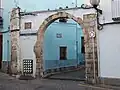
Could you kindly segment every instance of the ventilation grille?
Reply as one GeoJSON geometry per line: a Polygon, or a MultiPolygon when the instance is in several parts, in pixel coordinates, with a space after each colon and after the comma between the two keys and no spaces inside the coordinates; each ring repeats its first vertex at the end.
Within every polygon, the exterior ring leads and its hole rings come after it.
{"type": "Polygon", "coordinates": [[[23,73],[26,74],[32,74],[33,72],[33,60],[29,59],[24,59],[23,62],[23,73]]]}

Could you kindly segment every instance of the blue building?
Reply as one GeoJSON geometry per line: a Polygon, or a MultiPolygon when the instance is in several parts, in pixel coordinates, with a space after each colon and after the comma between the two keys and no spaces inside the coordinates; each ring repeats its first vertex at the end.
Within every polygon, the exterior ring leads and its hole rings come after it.
{"type": "Polygon", "coordinates": [[[83,64],[84,56],[84,47],[82,47],[83,45],[83,35],[81,27],[75,22],[73,20],[69,20],[66,22],[59,22],[59,20],[57,20],[48,27],[45,33],[44,46],[44,63],[45,61],[44,65],[45,69],[56,68],[60,67],[64,67],[75,66],[83,64]]]}
{"type": "Polygon", "coordinates": [[[15,7],[13,5],[13,1],[4,0],[0,0],[2,1],[1,9],[2,9],[3,23],[3,28],[1,29],[2,37],[2,58],[1,62],[2,62],[0,65],[3,67],[0,67],[4,70],[6,70],[7,69],[8,61],[10,61],[10,55],[11,57],[10,51],[11,47],[10,49],[11,46],[10,45],[11,41],[10,43],[10,34],[8,28],[9,30],[9,26],[10,22],[9,24],[10,20],[9,17],[11,8],[15,7]]]}

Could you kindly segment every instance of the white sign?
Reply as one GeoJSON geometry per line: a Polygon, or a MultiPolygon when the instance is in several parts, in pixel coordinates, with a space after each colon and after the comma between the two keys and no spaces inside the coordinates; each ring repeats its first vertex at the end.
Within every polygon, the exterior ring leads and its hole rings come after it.
{"type": "Polygon", "coordinates": [[[57,33],[56,36],[58,38],[62,38],[62,33],[57,33]]]}
{"type": "Polygon", "coordinates": [[[89,32],[89,37],[95,37],[95,33],[96,32],[93,31],[89,32]]]}

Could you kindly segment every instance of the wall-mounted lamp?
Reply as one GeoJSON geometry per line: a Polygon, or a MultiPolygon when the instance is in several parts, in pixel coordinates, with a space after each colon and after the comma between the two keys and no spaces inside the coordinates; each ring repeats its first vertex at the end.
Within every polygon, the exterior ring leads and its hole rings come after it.
{"type": "Polygon", "coordinates": [[[100,2],[100,0],[90,0],[90,3],[97,12],[97,23],[98,25],[97,26],[98,30],[102,30],[103,29],[103,25],[99,23],[99,14],[102,14],[102,10],[97,8],[100,2]]]}

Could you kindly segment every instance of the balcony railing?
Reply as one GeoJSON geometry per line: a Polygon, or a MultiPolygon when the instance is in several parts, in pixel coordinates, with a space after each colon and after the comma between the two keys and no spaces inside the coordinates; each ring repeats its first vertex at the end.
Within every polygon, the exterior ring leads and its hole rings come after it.
{"type": "Polygon", "coordinates": [[[111,5],[112,3],[111,7],[112,11],[112,20],[116,21],[120,21],[120,0],[112,0],[111,5]]]}

